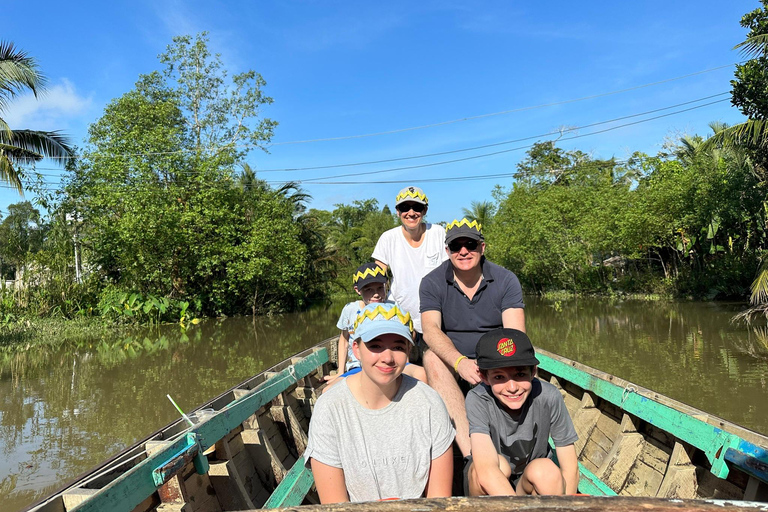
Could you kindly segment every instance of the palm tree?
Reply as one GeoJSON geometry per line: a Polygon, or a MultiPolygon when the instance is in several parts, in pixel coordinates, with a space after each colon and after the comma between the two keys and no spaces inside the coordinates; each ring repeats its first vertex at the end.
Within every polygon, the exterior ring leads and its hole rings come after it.
{"type": "Polygon", "coordinates": [[[36,62],[24,52],[15,48],[12,43],[0,42],[0,180],[5,182],[16,188],[19,193],[23,194],[19,166],[34,163],[46,157],[60,158],[73,156],[74,153],[67,140],[61,133],[30,130],[12,130],[2,117],[3,111],[7,108],[9,101],[23,91],[31,90],[35,97],[44,89],[46,81],[38,70],[36,62]]]}
{"type": "MultiPolygon", "coordinates": [[[[715,147],[733,147],[761,149],[768,149],[768,119],[749,119],[744,122],[718,131],[703,144],[705,150],[715,147]]],[[[734,49],[740,49],[744,57],[768,57],[768,34],[761,34],[748,38],[743,42],[735,46],[734,49]]]]}
{"type": "Polygon", "coordinates": [[[495,213],[495,205],[490,201],[472,201],[470,209],[462,208],[462,212],[464,217],[470,220],[475,220],[484,227],[490,224],[495,213]]]}

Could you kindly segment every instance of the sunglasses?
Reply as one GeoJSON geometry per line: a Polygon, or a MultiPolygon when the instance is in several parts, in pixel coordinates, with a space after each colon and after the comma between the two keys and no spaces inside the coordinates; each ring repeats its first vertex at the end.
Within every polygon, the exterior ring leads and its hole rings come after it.
{"type": "Polygon", "coordinates": [[[469,240],[461,241],[455,240],[448,243],[448,247],[451,252],[455,253],[460,251],[463,246],[469,251],[475,251],[478,247],[479,244],[477,240],[469,240]]]}
{"type": "Polygon", "coordinates": [[[406,213],[411,210],[417,213],[421,213],[425,210],[426,206],[420,203],[416,203],[406,202],[407,203],[402,203],[396,206],[396,209],[401,213],[406,213]]]}

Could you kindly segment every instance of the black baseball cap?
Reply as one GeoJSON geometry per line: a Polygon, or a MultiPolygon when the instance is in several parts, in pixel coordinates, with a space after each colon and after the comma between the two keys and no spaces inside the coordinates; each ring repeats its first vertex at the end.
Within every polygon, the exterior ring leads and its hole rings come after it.
{"type": "Polygon", "coordinates": [[[371,283],[387,283],[388,281],[385,270],[374,262],[370,262],[364,264],[357,268],[357,269],[353,275],[353,284],[358,290],[362,290],[367,285],[371,283]]]}
{"type": "Polygon", "coordinates": [[[535,350],[529,338],[523,331],[509,328],[497,328],[482,335],[476,347],[478,369],[485,370],[499,368],[521,366],[537,366],[539,362],[535,355],[535,350]]]}

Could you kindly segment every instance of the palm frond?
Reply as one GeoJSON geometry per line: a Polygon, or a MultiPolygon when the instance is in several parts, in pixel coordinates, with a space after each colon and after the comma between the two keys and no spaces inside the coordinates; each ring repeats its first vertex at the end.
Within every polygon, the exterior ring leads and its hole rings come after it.
{"type": "Polygon", "coordinates": [[[749,38],[735,46],[734,50],[738,49],[745,56],[754,56],[765,55],[768,51],[768,34],[761,34],[749,38]]]}
{"type": "Polygon", "coordinates": [[[0,147],[0,180],[7,183],[17,190],[18,193],[23,196],[23,188],[17,171],[14,166],[13,161],[3,151],[0,147]]]}
{"type": "Polygon", "coordinates": [[[15,48],[13,44],[9,42],[0,41],[0,98],[8,96],[13,96],[22,90],[29,88],[37,97],[38,92],[45,87],[46,80],[39,72],[36,61],[32,58],[27,56],[25,52],[15,48]]]}
{"type": "Polygon", "coordinates": [[[745,122],[725,128],[713,135],[702,144],[701,149],[706,151],[716,148],[729,148],[743,146],[758,148],[768,147],[768,120],[756,119],[751,119],[745,122]]]}
{"type": "Polygon", "coordinates": [[[751,290],[750,303],[754,305],[768,304],[768,259],[764,259],[762,263],[757,276],[751,285],[751,290]]]}
{"type": "Polygon", "coordinates": [[[42,154],[13,145],[7,144],[0,142],[0,151],[12,161],[16,164],[26,165],[34,163],[43,159],[44,157],[42,154]]]}
{"type": "Polygon", "coordinates": [[[24,130],[13,130],[9,138],[5,132],[0,131],[0,144],[5,144],[23,149],[30,152],[34,152],[48,158],[61,159],[74,156],[74,151],[69,144],[67,137],[61,133],[57,131],[48,132],[44,131],[24,130]]]}

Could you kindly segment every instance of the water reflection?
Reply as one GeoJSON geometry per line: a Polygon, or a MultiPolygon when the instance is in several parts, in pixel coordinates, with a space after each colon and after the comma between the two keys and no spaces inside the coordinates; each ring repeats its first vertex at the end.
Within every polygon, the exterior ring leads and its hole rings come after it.
{"type": "MultiPolygon", "coordinates": [[[[256,319],[238,318],[206,321],[184,332],[175,325],[136,333],[125,339],[86,343],[73,341],[60,350],[30,350],[19,354],[0,356],[0,494],[5,510],[16,511],[178,416],[164,395],[171,394],[183,409],[191,409],[248,377],[337,332],[335,327],[343,302],[297,314],[256,319]]],[[[589,300],[550,302],[527,297],[527,327],[536,345],[637,383],[755,430],[768,432],[768,409],[763,405],[768,397],[768,335],[728,322],[740,306],[727,304],[620,302],[589,300]]]]}
{"type": "Polygon", "coordinates": [[[340,307],[319,307],[303,313],[270,318],[234,318],[206,321],[185,332],[174,326],[137,334],[127,339],[81,345],[74,341],[67,348],[55,351],[29,351],[6,357],[0,372],[0,493],[4,510],[18,510],[123,448],[173,420],[178,416],[164,395],[170,394],[182,408],[189,410],[247,378],[336,332],[335,324],[340,307]]]}
{"type": "Polygon", "coordinates": [[[730,317],[743,306],[723,303],[664,303],[633,301],[611,303],[595,300],[584,300],[557,303],[528,298],[527,328],[536,345],[606,372],[616,375],[737,423],[762,432],[768,432],[768,409],[764,405],[768,396],[768,353],[763,335],[743,326],[730,323],[730,317]]]}

